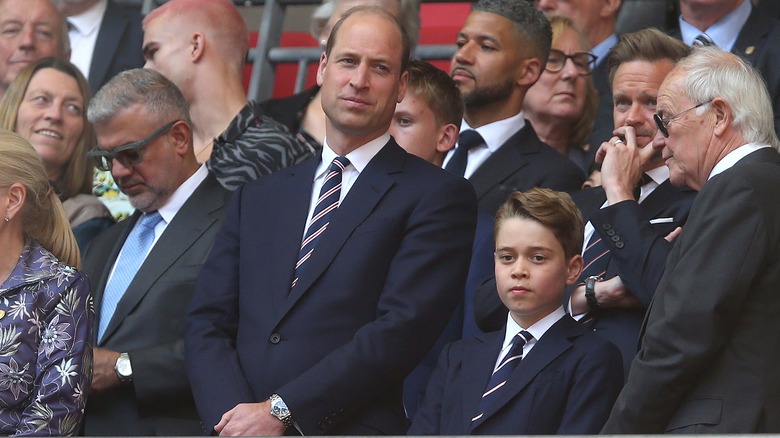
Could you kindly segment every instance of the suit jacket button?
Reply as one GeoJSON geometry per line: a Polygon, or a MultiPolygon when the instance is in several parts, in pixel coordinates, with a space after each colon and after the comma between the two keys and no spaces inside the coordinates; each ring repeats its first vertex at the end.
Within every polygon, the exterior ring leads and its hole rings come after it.
{"type": "Polygon", "coordinates": [[[607,223],[606,223],[602,225],[602,227],[604,230],[608,230],[611,229],[611,225],[607,223]]]}
{"type": "Polygon", "coordinates": [[[611,229],[606,232],[606,234],[609,236],[614,236],[616,232],[614,231],[616,230],[611,229]]]}
{"type": "Polygon", "coordinates": [[[281,336],[277,333],[273,333],[270,337],[269,339],[272,344],[278,344],[281,340],[281,336]]]}
{"type": "Polygon", "coordinates": [[[614,245],[619,249],[622,249],[624,247],[624,243],[622,242],[618,242],[614,245]]]}
{"type": "Polygon", "coordinates": [[[620,239],[620,237],[615,235],[614,234],[611,238],[612,241],[614,242],[618,242],[620,239]]]}

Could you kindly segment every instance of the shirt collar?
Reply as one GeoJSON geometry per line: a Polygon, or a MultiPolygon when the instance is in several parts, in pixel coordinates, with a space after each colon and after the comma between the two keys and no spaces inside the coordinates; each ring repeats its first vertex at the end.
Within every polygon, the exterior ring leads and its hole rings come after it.
{"type": "Polygon", "coordinates": [[[508,312],[504,343],[503,348],[507,347],[512,341],[512,340],[520,331],[525,330],[532,334],[534,338],[534,340],[538,342],[545,333],[559,320],[566,315],[562,305],[554,311],[535,323],[531,327],[525,328],[521,327],[511,316],[508,312]]]}
{"type": "Polygon", "coordinates": [[[208,174],[205,164],[202,164],[197,171],[181,184],[174,192],[163,206],[157,210],[166,224],[170,223],[181,208],[195,190],[206,178],[208,174]]]}
{"type": "MultiPolygon", "coordinates": [[[[717,47],[723,50],[731,51],[742,28],[747,21],[752,11],[752,7],[749,0],[743,0],[743,2],[734,10],[716,22],[704,31],[713,41],[717,47]]],[[[678,18],[683,42],[688,45],[692,45],[695,38],[703,32],[701,30],[688,23],[681,16],[678,18]]]]}
{"type": "Polygon", "coordinates": [[[522,111],[514,116],[484,125],[478,128],[473,128],[463,119],[460,132],[471,129],[475,130],[480,134],[491,153],[493,153],[501,147],[508,139],[525,126],[524,114],[522,111]]]}
{"type": "Polygon", "coordinates": [[[592,53],[597,56],[596,63],[598,66],[606,59],[612,47],[618,43],[618,36],[614,33],[608,37],[600,43],[593,47],[592,53]]]}
{"type": "Polygon", "coordinates": [[[737,148],[729,153],[714,166],[708,178],[708,180],[734,166],[739,161],[746,156],[759,149],[769,147],[769,145],[748,143],[737,148]]]}
{"type": "MultiPolygon", "coordinates": [[[[358,173],[361,173],[371,160],[390,140],[390,134],[386,133],[381,136],[357,148],[346,155],[346,158],[349,159],[351,165],[356,169],[358,173]]],[[[325,138],[322,150],[321,162],[315,174],[315,179],[322,177],[330,166],[330,163],[338,156],[329,146],[326,138],[325,138]]]]}
{"type": "Polygon", "coordinates": [[[665,164],[660,166],[649,170],[645,172],[653,181],[659,185],[669,179],[670,173],[669,169],[665,164]]]}
{"type": "Polygon", "coordinates": [[[87,36],[97,31],[102,21],[105,12],[107,8],[107,0],[101,0],[86,11],[80,14],[68,17],[67,20],[81,35],[87,36]]]}

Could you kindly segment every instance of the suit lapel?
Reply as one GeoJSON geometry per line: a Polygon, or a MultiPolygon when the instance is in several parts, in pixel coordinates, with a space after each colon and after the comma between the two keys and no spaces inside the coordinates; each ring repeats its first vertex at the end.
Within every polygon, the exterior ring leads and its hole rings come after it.
{"type": "MultiPolygon", "coordinates": [[[[103,82],[114,55],[119,48],[122,36],[128,23],[123,12],[113,1],[109,1],[98,34],[94,49],[93,60],[98,61],[91,63],[89,75],[89,83],[94,95],[103,82]]],[[[142,50],[139,46],[138,51],[142,50]]]]}
{"type": "Polygon", "coordinates": [[[584,333],[584,329],[568,315],[563,317],[550,328],[534,346],[530,353],[522,359],[501,391],[495,394],[496,400],[492,405],[493,409],[485,412],[481,422],[486,421],[502,407],[524,390],[526,386],[536,378],[539,373],[558,357],[571,347],[572,340],[584,333]]]}
{"type": "Polygon", "coordinates": [[[401,171],[406,153],[392,140],[382,148],[361,173],[331,219],[327,231],[323,233],[300,275],[297,285],[292,289],[283,309],[282,316],[286,313],[302,295],[306,293],[332,262],[352,233],[374,210],[376,206],[385,194],[394,184],[394,179],[388,175],[401,171]]]}
{"type": "Polygon", "coordinates": [[[527,119],[523,128],[511,137],[498,149],[470,176],[469,180],[475,188],[478,200],[482,198],[490,189],[498,185],[520,169],[528,164],[532,155],[539,152],[541,143],[527,119]]]}
{"type": "Polygon", "coordinates": [[[225,203],[224,192],[210,173],[181,208],[158,240],[141,266],[124,294],[118,303],[113,316],[106,329],[101,343],[105,343],[125,318],[136,306],[150,290],[152,286],[202,235],[209,228],[219,219],[219,215],[213,214],[225,203]]]}
{"type": "Polygon", "coordinates": [[[485,335],[480,335],[477,339],[482,342],[477,349],[464,358],[463,377],[460,382],[463,386],[462,415],[463,424],[460,430],[467,431],[471,429],[471,419],[478,414],[479,404],[495,367],[495,363],[502,348],[506,327],[502,330],[489,333],[485,335]]]}
{"type": "Polygon", "coordinates": [[[757,47],[765,35],[770,31],[772,23],[771,18],[765,16],[760,13],[755,6],[742,28],[732,49],[732,53],[737,55],[748,61],[751,65],[755,65],[757,55],[759,51],[757,47]]]}

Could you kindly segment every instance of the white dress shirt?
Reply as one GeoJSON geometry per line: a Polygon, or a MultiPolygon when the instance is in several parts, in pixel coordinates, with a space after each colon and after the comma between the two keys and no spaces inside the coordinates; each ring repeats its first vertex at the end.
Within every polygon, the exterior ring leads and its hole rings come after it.
{"type": "Polygon", "coordinates": [[[505,333],[505,337],[502,349],[498,356],[494,367],[494,371],[511,349],[512,341],[517,334],[524,330],[528,331],[534,337],[523,346],[523,357],[527,356],[534,346],[551,327],[566,314],[561,306],[528,328],[523,328],[512,318],[511,313],[508,313],[505,333]]]}
{"type": "Polygon", "coordinates": [[[71,50],[71,56],[70,61],[77,66],[86,78],[88,78],[98,34],[107,6],[107,0],[100,0],[88,10],[80,14],[66,18],[70,26],[69,34],[71,50]]]}
{"type": "Polygon", "coordinates": [[[710,37],[717,47],[726,51],[731,51],[736,41],[739,34],[749,17],[752,10],[752,6],[750,0],[743,0],[743,2],[734,10],[703,31],[686,22],[681,15],[678,20],[681,32],[682,41],[689,46],[693,45],[693,42],[696,37],[703,33],[710,37]]]}

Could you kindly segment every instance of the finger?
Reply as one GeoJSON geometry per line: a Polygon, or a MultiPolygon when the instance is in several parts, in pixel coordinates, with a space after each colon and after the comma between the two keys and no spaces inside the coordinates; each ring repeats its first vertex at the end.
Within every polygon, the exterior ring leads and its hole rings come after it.
{"type": "Polygon", "coordinates": [[[636,136],[636,132],[634,128],[630,126],[625,126],[621,128],[623,130],[627,145],[633,148],[637,148],[636,136]]]}
{"type": "Polygon", "coordinates": [[[607,154],[609,149],[614,147],[613,141],[618,137],[613,137],[608,141],[602,143],[597,151],[594,159],[596,163],[602,163],[607,154]]]}
{"type": "Polygon", "coordinates": [[[682,227],[677,227],[664,238],[669,242],[672,242],[680,235],[682,231],[682,227]]]}
{"type": "Polygon", "coordinates": [[[223,415],[220,420],[218,424],[214,426],[214,430],[218,433],[220,433],[224,428],[227,424],[232,416],[233,410],[232,408],[231,410],[224,414],[223,415]]]}
{"type": "Polygon", "coordinates": [[[643,165],[652,159],[658,151],[653,147],[652,142],[648,145],[644,145],[639,148],[639,154],[641,162],[643,165]]]}

